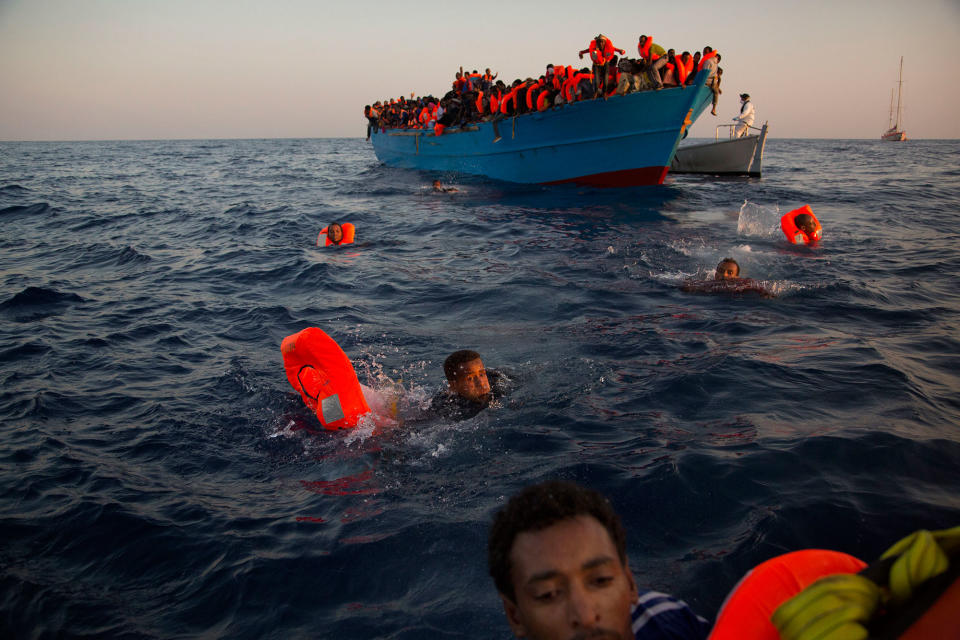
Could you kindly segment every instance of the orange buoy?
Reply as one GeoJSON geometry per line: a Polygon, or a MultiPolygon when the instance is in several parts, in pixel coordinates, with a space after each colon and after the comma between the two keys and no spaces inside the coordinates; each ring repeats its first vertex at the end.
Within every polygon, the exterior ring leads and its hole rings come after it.
{"type": "Polygon", "coordinates": [[[747,638],[754,640],[779,640],[780,636],[770,618],[780,605],[800,592],[818,579],[828,575],[843,573],[857,573],[866,567],[866,563],[848,554],[829,550],[809,549],[784,554],[763,562],[747,573],[733,589],[722,606],[708,640],[737,640],[747,638]]]}
{"type": "Polygon", "coordinates": [[[281,349],[287,378],[293,388],[300,393],[305,404],[314,411],[326,430],[356,427],[360,418],[370,411],[351,361],[335,341],[319,328],[311,327],[282,339],[281,349]]]}

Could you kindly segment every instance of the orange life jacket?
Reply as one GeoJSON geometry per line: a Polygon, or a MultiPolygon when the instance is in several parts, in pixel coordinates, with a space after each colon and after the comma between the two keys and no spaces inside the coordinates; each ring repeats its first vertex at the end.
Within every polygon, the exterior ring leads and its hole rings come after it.
{"type": "Polygon", "coordinates": [[[675,67],[676,78],[679,85],[684,85],[686,82],[688,73],[686,65],[680,56],[675,56],[675,67]]]}
{"type": "Polygon", "coordinates": [[[810,245],[815,244],[822,238],[822,228],[820,224],[809,205],[804,206],[789,212],[781,218],[781,228],[789,242],[797,245],[801,244],[810,245]],[[796,226],[795,218],[800,214],[807,214],[814,218],[815,230],[813,234],[808,234],[796,226]]]}
{"type": "Polygon", "coordinates": [[[614,47],[612,41],[605,37],[603,49],[599,49],[595,39],[590,41],[589,50],[590,56],[594,63],[601,66],[611,59],[614,52],[614,47]]]}
{"type": "Polygon", "coordinates": [[[562,92],[565,101],[569,103],[575,101],[575,89],[577,82],[577,74],[570,74],[564,82],[562,86],[562,92]]]}
{"type": "Polygon", "coordinates": [[[478,95],[475,103],[477,111],[480,115],[483,115],[483,100],[484,92],[479,90],[478,95]]]}
{"type": "Polygon", "coordinates": [[[324,227],[319,233],[317,241],[319,247],[321,235],[326,237],[324,246],[328,246],[334,244],[344,245],[353,243],[355,236],[355,226],[351,223],[342,223],[341,226],[343,236],[340,243],[334,243],[330,238],[326,236],[328,227],[324,227]]]}
{"type": "Polygon", "coordinates": [[[663,84],[672,86],[677,84],[676,79],[675,69],[675,65],[667,61],[663,68],[662,79],[663,84]]]}
{"type": "Polygon", "coordinates": [[[574,95],[576,99],[575,91],[577,86],[580,82],[584,80],[588,80],[593,81],[594,76],[592,72],[586,73],[579,73],[574,76],[574,95]]]}
{"type": "Polygon", "coordinates": [[[501,92],[498,90],[491,90],[489,100],[489,105],[490,113],[494,114],[499,111],[500,103],[501,92]]]}
{"type": "Polygon", "coordinates": [[[319,328],[311,327],[282,339],[281,350],[285,370],[289,383],[300,394],[307,407],[314,411],[326,430],[356,427],[361,417],[371,412],[365,399],[359,382],[351,362],[334,340],[319,328]]]}
{"type": "Polygon", "coordinates": [[[540,92],[537,98],[537,111],[544,111],[552,105],[547,102],[547,100],[551,93],[549,89],[545,89],[540,92]]]}
{"type": "Polygon", "coordinates": [[[652,37],[648,36],[642,47],[638,40],[638,53],[641,58],[649,58],[650,52],[651,47],[653,43],[652,37]]]}
{"type": "Polygon", "coordinates": [[[713,57],[717,55],[717,51],[712,51],[703,55],[698,66],[697,71],[702,70],[706,61],[713,57]]]}
{"type": "Polygon", "coordinates": [[[506,94],[501,102],[501,110],[502,114],[517,113],[517,93],[524,85],[521,84],[514,88],[506,94]]]}
{"type": "Polygon", "coordinates": [[[535,84],[531,86],[527,89],[526,96],[526,101],[527,109],[530,111],[534,110],[535,106],[535,98],[537,94],[540,90],[540,86],[535,84]]]}
{"type": "Polygon", "coordinates": [[[556,67],[555,71],[550,80],[552,85],[553,89],[559,91],[562,87],[566,76],[565,67],[556,67]]]}

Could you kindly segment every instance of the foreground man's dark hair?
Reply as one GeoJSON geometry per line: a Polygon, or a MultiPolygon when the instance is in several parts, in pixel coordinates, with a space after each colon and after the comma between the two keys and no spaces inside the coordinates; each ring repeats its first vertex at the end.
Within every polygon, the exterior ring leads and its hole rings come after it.
{"type": "Polygon", "coordinates": [[[551,481],[528,487],[511,498],[505,506],[496,514],[490,530],[488,546],[488,565],[490,574],[499,592],[515,602],[516,598],[511,575],[510,553],[516,536],[527,531],[539,531],[565,519],[581,516],[592,516],[607,530],[616,548],[621,563],[626,563],[626,534],[621,522],[608,500],[597,492],[566,481],[551,481]]]}

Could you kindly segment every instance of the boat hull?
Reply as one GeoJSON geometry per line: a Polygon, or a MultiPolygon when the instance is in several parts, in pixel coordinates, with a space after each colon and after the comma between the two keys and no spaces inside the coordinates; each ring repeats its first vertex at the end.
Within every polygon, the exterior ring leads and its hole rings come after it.
{"type": "Polygon", "coordinates": [[[391,129],[372,133],[372,143],[378,159],[389,166],[435,171],[475,174],[511,182],[552,184],[572,183],[604,187],[651,185],[662,183],[682,134],[710,102],[711,92],[705,85],[705,74],[701,74],[690,87],[640,92],[574,103],[546,111],[505,118],[496,122],[486,121],[455,129],[446,129],[440,137],[431,131],[391,129]]]}
{"type": "Polygon", "coordinates": [[[762,171],[762,159],[768,127],[765,122],[760,134],[709,143],[681,146],[677,149],[670,169],[671,173],[697,173],[717,175],[743,175],[760,178],[762,171]]]}
{"type": "Polygon", "coordinates": [[[881,141],[904,141],[907,139],[905,133],[902,131],[888,131],[881,136],[881,141]]]}

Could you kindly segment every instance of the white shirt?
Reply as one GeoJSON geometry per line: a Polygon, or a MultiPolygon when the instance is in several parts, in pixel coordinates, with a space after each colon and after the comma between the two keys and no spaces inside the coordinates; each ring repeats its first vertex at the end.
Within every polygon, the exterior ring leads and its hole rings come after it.
{"type": "Polygon", "coordinates": [[[744,124],[748,126],[752,126],[754,122],[755,114],[754,104],[748,99],[741,107],[740,115],[736,120],[740,123],[744,124]]]}

